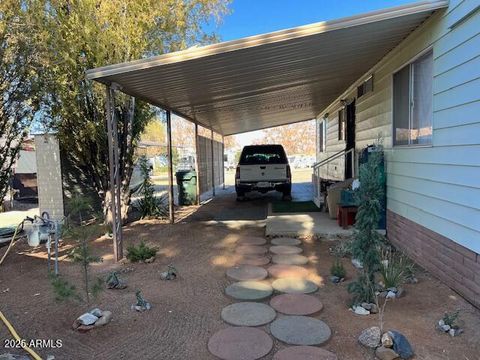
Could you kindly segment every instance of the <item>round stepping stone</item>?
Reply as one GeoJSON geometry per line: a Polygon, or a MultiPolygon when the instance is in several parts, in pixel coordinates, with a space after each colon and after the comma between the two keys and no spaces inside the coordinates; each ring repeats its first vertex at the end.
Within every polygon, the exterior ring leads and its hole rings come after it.
{"type": "Polygon", "coordinates": [[[233,298],[240,300],[259,300],[264,299],[268,297],[272,294],[273,290],[271,286],[265,282],[253,281],[242,281],[231,284],[227,287],[225,291],[227,295],[233,298]]]}
{"type": "Polygon", "coordinates": [[[226,273],[228,277],[238,281],[257,280],[263,280],[268,276],[268,272],[263,268],[258,266],[248,265],[237,265],[228,269],[226,273]]]}
{"type": "Polygon", "coordinates": [[[290,294],[295,293],[301,293],[305,294],[312,293],[318,290],[318,286],[311,281],[300,278],[289,277],[287,278],[283,278],[275,280],[272,284],[272,286],[276,291],[290,294]]]}
{"type": "Polygon", "coordinates": [[[268,267],[268,272],[271,276],[276,278],[295,277],[304,278],[309,275],[309,271],[301,266],[292,265],[276,264],[268,267]]]}
{"type": "Polygon", "coordinates": [[[335,354],[321,348],[316,347],[312,346],[292,346],[294,347],[289,347],[276,353],[272,360],[339,360],[335,354]]]}
{"type": "Polygon", "coordinates": [[[267,243],[266,239],[259,237],[245,237],[240,239],[239,239],[236,244],[239,245],[254,245],[258,246],[260,245],[264,245],[267,243]]]}
{"type": "Polygon", "coordinates": [[[226,307],[222,311],[221,316],[224,321],[232,325],[239,326],[259,326],[267,324],[274,320],[276,316],[276,313],[274,309],[266,304],[253,302],[242,302],[232,304],[226,307]]]}
{"type": "Polygon", "coordinates": [[[287,246],[291,246],[300,245],[301,243],[301,241],[295,238],[275,238],[271,240],[271,244],[276,245],[287,246]]]}
{"type": "Polygon", "coordinates": [[[273,346],[273,341],[269,335],[263,331],[259,329],[248,327],[229,327],[214,334],[208,341],[208,349],[213,355],[225,360],[257,359],[261,358],[269,353],[273,346]]]}
{"type": "Polygon", "coordinates": [[[272,258],[272,262],[277,264],[294,265],[304,265],[308,263],[308,258],[302,255],[295,254],[293,255],[274,255],[272,258]]]}
{"type": "Polygon", "coordinates": [[[327,324],[320,320],[311,317],[301,316],[284,316],[271,323],[270,330],[272,335],[279,340],[285,343],[293,345],[319,345],[327,341],[331,335],[331,331],[327,324]]]}
{"type": "Polygon", "coordinates": [[[281,255],[300,254],[303,250],[300,248],[295,246],[291,246],[280,245],[276,246],[271,246],[269,250],[274,254],[281,255]]]}
{"type": "Polygon", "coordinates": [[[321,301],[315,297],[311,295],[301,294],[282,294],[272,298],[270,302],[270,306],[279,312],[288,315],[310,315],[318,312],[323,309],[323,305],[321,301]]]}
{"type": "Polygon", "coordinates": [[[242,245],[237,247],[235,251],[237,254],[246,255],[262,255],[266,253],[267,249],[264,247],[252,245],[242,245]]]}
{"type": "Polygon", "coordinates": [[[243,255],[237,262],[237,264],[242,265],[250,265],[261,266],[266,265],[270,263],[270,259],[268,257],[260,255],[243,255]]]}

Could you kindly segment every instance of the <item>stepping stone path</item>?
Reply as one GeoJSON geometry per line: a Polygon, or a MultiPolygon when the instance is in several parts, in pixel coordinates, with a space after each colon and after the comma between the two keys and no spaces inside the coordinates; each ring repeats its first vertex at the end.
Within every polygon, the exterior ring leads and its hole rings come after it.
{"type": "Polygon", "coordinates": [[[227,295],[235,299],[242,300],[261,300],[266,298],[270,296],[273,292],[272,287],[268,284],[264,282],[256,281],[242,281],[231,284],[227,287],[225,291],[227,295]]]}
{"type": "Polygon", "coordinates": [[[293,346],[277,352],[273,358],[273,360],[338,360],[336,355],[326,350],[317,347],[311,346],[293,346]]]}
{"type": "Polygon", "coordinates": [[[308,270],[301,266],[291,265],[277,264],[269,267],[268,272],[272,277],[277,278],[293,277],[306,278],[310,273],[308,270]]]}
{"type": "Polygon", "coordinates": [[[311,317],[301,316],[284,316],[271,323],[270,330],[272,335],[279,340],[285,343],[293,345],[321,345],[329,339],[331,335],[331,331],[327,324],[320,320],[311,317]]]}
{"type": "Polygon", "coordinates": [[[274,255],[272,258],[272,262],[276,264],[295,265],[303,265],[307,264],[309,260],[306,256],[300,255],[294,254],[296,255],[274,255]]]}
{"type": "Polygon", "coordinates": [[[255,236],[238,239],[235,254],[240,255],[236,265],[226,271],[228,277],[238,281],[228,286],[225,290],[226,295],[240,301],[227,306],[222,310],[221,317],[227,323],[235,326],[218,331],[208,340],[208,350],[218,358],[228,360],[259,359],[270,353],[273,347],[273,340],[266,332],[254,327],[270,324],[270,332],[272,336],[287,344],[300,345],[287,348],[276,353],[272,359],[277,360],[338,360],[336,355],[323,349],[308,345],[319,345],[327,341],[331,335],[331,329],[322,321],[311,317],[303,316],[317,313],[323,309],[323,303],[315,297],[307,294],[318,290],[318,286],[311,281],[305,279],[310,274],[307,269],[300,266],[308,263],[308,257],[299,254],[304,250],[296,246],[301,244],[300,240],[293,238],[276,238],[271,240],[270,252],[274,254],[272,258],[273,265],[266,270],[262,267],[270,263],[270,257],[265,255],[267,251],[265,239],[255,236]],[[270,305],[254,301],[262,300],[271,296],[274,290],[285,293],[271,298],[270,305]],[[263,280],[269,276],[277,279],[271,285],[263,280]],[[283,314],[278,319],[276,311],[283,314]]]}
{"type": "Polygon", "coordinates": [[[257,280],[263,280],[268,276],[268,272],[263,268],[258,266],[248,265],[237,265],[227,270],[226,274],[230,278],[234,280],[240,281],[257,280]]]}
{"type": "Polygon", "coordinates": [[[280,245],[276,246],[271,246],[269,250],[271,253],[279,255],[283,255],[298,254],[303,252],[304,251],[300,248],[295,246],[291,246],[280,245]]]}
{"type": "Polygon", "coordinates": [[[319,312],[323,309],[323,305],[321,301],[317,298],[311,295],[301,294],[282,294],[272,298],[270,302],[270,306],[279,312],[288,315],[310,315],[319,312]]]}
{"type": "Polygon", "coordinates": [[[268,354],[271,350],[273,346],[273,342],[270,336],[262,330],[249,327],[231,327],[220,331],[219,331],[212,336],[208,343],[208,348],[211,353],[221,359],[227,360],[248,359],[258,359],[268,354]]]}
{"type": "Polygon", "coordinates": [[[262,255],[266,253],[267,249],[264,247],[252,245],[242,245],[237,247],[235,251],[237,254],[246,255],[262,255]]]}
{"type": "Polygon", "coordinates": [[[276,316],[276,313],[274,309],[266,304],[253,302],[244,302],[240,303],[235,303],[228,306],[223,309],[221,315],[222,319],[229,324],[237,326],[259,326],[267,324],[274,320],[276,316]]]}
{"type": "Polygon", "coordinates": [[[259,246],[264,245],[267,243],[266,239],[259,237],[246,237],[237,241],[236,245],[254,245],[259,246]]]}
{"type": "Polygon", "coordinates": [[[318,290],[318,286],[314,283],[308,280],[303,279],[301,278],[289,277],[287,278],[283,278],[275,280],[272,284],[272,286],[276,291],[289,294],[296,293],[300,293],[307,294],[312,293],[318,290]]]}
{"type": "Polygon", "coordinates": [[[271,244],[274,245],[289,246],[293,246],[300,245],[301,243],[301,241],[297,239],[293,238],[275,238],[271,240],[271,244]]]}
{"type": "Polygon", "coordinates": [[[270,263],[270,258],[267,257],[262,255],[243,255],[237,262],[238,265],[250,265],[261,266],[266,265],[270,263]]]}

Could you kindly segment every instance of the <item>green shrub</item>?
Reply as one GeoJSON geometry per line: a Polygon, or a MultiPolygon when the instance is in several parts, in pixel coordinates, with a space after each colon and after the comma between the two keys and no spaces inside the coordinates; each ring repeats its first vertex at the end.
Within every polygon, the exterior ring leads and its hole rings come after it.
{"type": "Polygon", "coordinates": [[[346,274],[346,271],[344,266],[340,258],[335,258],[335,259],[330,269],[330,272],[332,276],[335,276],[339,278],[345,278],[346,274]]]}
{"type": "Polygon", "coordinates": [[[142,183],[140,187],[140,193],[142,197],[138,202],[136,206],[140,212],[142,218],[164,218],[168,216],[168,206],[167,197],[163,195],[159,197],[155,197],[155,190],[150,177],[150,165],[146,157],[142,156],[139,160],[139,164],[142,178],[142,183]]]}
{"type": "Polygon", "coordinates": [[[158,250],[154,248],[149,247],[142,241],[138,246],[132,245],[127,248],[127,253],[126,257],[132,262],[136,262],[143,261],[152,257],[155,256],[158,250]]]}
{"type": "Polygon", "coordinates": [[[396,254],[389,251],[384,254],[380,269],[380,273],[382,277],[385,288],[398,287],[403,284],[404,284],[411,272],[411,261],[407,257],[402,254],[396,254]]]}
{"type": "Polygon", "coordinates": [[[458,328],[457,320],[459,316],[459,311],[457,310],[456,312],[450,313],[446,312],[443,318],[442,318],[445,324],[450,326],[452,328],[458,328]]]}
{"type": "Polygon", "coordinates": [[[53,288],[53,291],[55,295],[55,299],[58,301],[64,301],[70,299],[81,300],[76,290],[75,286],[70,283],[58,275],[50,275],[50,281],[53,288]]]}
{"type": "Polygon", "coordinates": [[[362,273],[358,276],[357,280],[349,284],[347,288],[349,293],[353,294],[352,303],[354,305],[360,304],[364,302],[369,303],[373,303],[375,300],[375,289],[372,284],[367,275],[362,273]]]}

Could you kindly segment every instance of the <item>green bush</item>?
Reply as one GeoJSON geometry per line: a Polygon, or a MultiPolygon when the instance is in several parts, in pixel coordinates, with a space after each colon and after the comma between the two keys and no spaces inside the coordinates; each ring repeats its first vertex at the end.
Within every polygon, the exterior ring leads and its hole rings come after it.
{"type": "Polygon", "coordinates": [[[163,195],[159,197],[155,197],[155,190],[150,177],[150,166],[146,157],[142,156],[139,160],[140,169],[142,176],[142,183],[140,189],[141,198],[136,206],[140,212],[142,218],[164,218],[168,216],[168,206],[167,197],[163,195]]]}
{"type": "Polygon", "coordinates": [[[334,262],[331,267],[330,270],[331,275],[340,278],[345,278],[346,274],[346,271],[340,258],[335,258],[334,262]]]}
{"type": "Polygon", "coordinates": [[[360,304],[364,302],[371,303],[375,302],[375,289],[371,282],[365,273],[363,273],[358,276],[357,280],[349,284],[347,288],[349,293],[353,294],[352,303],[354,305],[360,304]]]}
{"type": "Polygon", "coordinates": [[[398,287],[404,283],[410,274],[411,270],[411,261],[407,257],[402,254],[396,254],[389,251],[383,256],[383,258],[380,269],[380,273],[382,277],[385,288],[398,287]]]}
{"type": "Polygon", "coordinates": [[[56,301],[64,301],[70,299],[80,300],[80,297],[77,292],[75,286],[70,283],[58,275],[50,275],[50,280],[55,296],[56,301]]]}
{"type": "Polygon", "coordinates": [[[149,247],[142,241],[138,246],[132,245],[127,248],[127,253],[126,257],[132,262],[136,262],[143,261],[152,257],[155,256],[158,250],[154,248],[149,247]]]}

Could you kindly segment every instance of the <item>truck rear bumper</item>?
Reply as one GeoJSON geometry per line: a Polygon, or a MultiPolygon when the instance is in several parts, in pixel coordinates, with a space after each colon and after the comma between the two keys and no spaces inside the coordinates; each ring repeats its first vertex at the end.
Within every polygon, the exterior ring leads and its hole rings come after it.
{"type": "Polygon", "coordinates": [[[266,192],[274,190],[282,192],[286,191],[291,189],[291,183],[288,181],[260,181],[258,182],[237,182],[236,187],[237,192],[246,192],[253,191],[266,192]]]}

